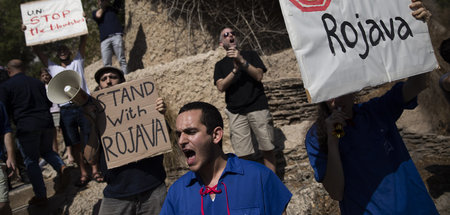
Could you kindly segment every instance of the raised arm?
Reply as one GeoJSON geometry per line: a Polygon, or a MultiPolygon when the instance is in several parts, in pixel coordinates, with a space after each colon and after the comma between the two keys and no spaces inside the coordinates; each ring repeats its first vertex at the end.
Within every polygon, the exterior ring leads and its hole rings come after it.
{"type": "Polygon", "coordinates": [[[100,19],[103,15],[105,9],[108,3],[107,1],[98,0],[97,7],[98,5],[98,10],[96,11],[95,16],[96,19],[100,19]]]}
{"type": "Polygon", "coordinates": [[[261,82],[263,77],[263,71],[261,68],[257,68],[253,65],[251,64],[239,54],[239,56],[235,59],[235,63],[242,69],[246,71],[252,78],[259,82],[261,82]]]}
{"type": "MultiPolygon", "coordinates": [[[[428,73],[423,73],[425,74],[422,74],[410,77],[408,79],[404,85],[402,90],[403,92],[403,102],[407,102],[411,100],[415,97],[422,91],[428,87],[427,83],[428,77],[428,73]]],[[[413,2],[408,6],[413,10],[412,15],[412,16],[419,20],[427,21],[431,17],[431,13],[426,9],[420,0],[410,0],[413,2]]]]}
{"type": "Polygon", "coordinates": [[[339,201],[343,199],[345,179],[341,160],[340,156],[339,145],[339,139],[333,134],[333,130],[336,129],[334,125],[338,123],[344,126],[346,125],[345,119],[347,118],[345,114],[341,111],[337,110],[333,110],[332,114],[325,121],[327,129],[327,143],[328,149],[327,166],[324,178],[322,182],[323,186],[327,191],[332,199],[339,201]]]}
{"type": "MultiPolygon", "coordinates": [[[[48,67],[48,57],[44,54],[42,52],[39,46],[32,46],[33,52],[37,55],[39,59],[45,67],[48,67]]],[[[23,32],[24,31],[27,29],[26,25],[22,24],[21,28],[23,32]]]]}
{"type": "Polygon", "coordinates": [[[240,53],[241,52],[235,48],[237,47],[230,47],[227,51],[227,56],[235,59],[234,62],[235,68],[239,68],[245,71],[254,79],[260,83],[263,77],[263,71],[261,68],[257,68],[253,65],[252,65],[245,59],[243,57],[240,53]]]}
{"type": "Polygon", "coordinates": [[[403,95],[403,102],[409,102],[421,92],[428,87],[427,81],[428,79],[428,73],[418,75],[414,76],[408,78],[402,89],[403,95]]]}
{"type": "Polygon", "coordinates": [[[38,46],[32,46],[33,52],[37,55],[39,59],[45,67],[48,67],[48,59],[47,55],[46,55],[42,52],[40,47],[38,46]]]}
{"type": "Polygon", "coordinates": [[[85,48],[87,41],[87,34],[85,35],[80,36],[79,51],[80,54],[83,59],[85,56],[85,48]]]}
{"type": "Polygon", "coordinates": [[[221,92],[225,92],[232,83],[234,78],[237,74],[237,68],[233,68],[232,72],[229,73],[225,78],[219,79],[216,81],[216,85],[217,89],[221,92]]]}

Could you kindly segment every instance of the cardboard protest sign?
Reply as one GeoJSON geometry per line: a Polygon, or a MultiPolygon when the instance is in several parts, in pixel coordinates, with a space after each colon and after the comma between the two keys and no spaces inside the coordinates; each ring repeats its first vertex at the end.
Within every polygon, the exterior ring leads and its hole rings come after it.
{"type": "Polygon", "coordinates": [[[422,73],[431,71],[438,66],[431,43],[426,23],[416,19],[411,15],[412,11],[409,7],[411,0],[280,0],[280,4],[292,46],[296,55],[303,81],[312,102],[320,102],[359,90],[363,88],[397,80],[422,73]]]}
{"type": "Polygon", "coordinates": [[[169,135],[163,115],[156,111],[155,107],[158,94],[155,84],[152,79],[148,78],[124,83],[92,93],[92,97],[97,99],[103,107],[105,111],[97,118],[101,119],[97,123],[101,137],[100,138],[108,169],[117,167],[146,158],[162,154],[171,151],[171,145],[169,135]]]}
{"type": "Polygon", "coordinates": [[[26,28],[25,32],[26,45],[30,46],[47,43],[83,35],[88,33],[86,22],[86,20],[83,16],[83,8],[80,0],[43,0],[41,1],[34,1],[21,4],[21,9],[22,21],[26,28]]]}

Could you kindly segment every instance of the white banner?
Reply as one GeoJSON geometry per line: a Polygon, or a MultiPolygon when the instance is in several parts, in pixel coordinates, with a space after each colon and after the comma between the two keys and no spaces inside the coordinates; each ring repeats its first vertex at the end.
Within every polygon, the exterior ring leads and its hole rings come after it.
{"type": "Polygon", "coordinates": [[[22,22],[26,27],[25,33],[26,45],[29,46],[57,41],[82,35],[87,34],[88,32],[86,20],[83,16],[83,10],[81,0],[44,0],[40,1],[27,2],[21,5],[22,22]]]}
{"type": "Polygon", "coordinates": [[[384,83],[431,71],[438,66],[431,43],[426,23],[416,19],[411,15],[412,11],[409,7],[411,0],[280,0],[280,4],[292,46],[296,55],[305,87],[309,93],[311,102],[316,103],[350,93],[358,91],[367,86],[374,86],[384,83]]]}

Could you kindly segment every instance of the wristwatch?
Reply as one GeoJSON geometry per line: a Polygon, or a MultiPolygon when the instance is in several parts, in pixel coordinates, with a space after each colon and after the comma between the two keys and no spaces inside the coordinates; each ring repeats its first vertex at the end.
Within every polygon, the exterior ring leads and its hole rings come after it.
{"type": "Polygon", "coordinates": [[[250,62],[246,61],[243,67],[245,69],[247,69],[249,67],[249,63],[250,62]]]}

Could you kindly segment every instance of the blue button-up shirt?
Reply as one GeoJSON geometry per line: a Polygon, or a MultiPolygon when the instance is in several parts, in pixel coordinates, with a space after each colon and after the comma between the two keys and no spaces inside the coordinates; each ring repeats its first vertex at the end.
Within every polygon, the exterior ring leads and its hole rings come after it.
{"type": "Polygon", "coordinates": [[[175,182],[170,188],[162,209],[161,214],[201,214],[203,197],[203,208],[205,215],[211,215],[228,214],[227,209],[227,200],[230,214],[263,214],[278,215],[282,213],[293,195],[290,192],[275,174],[270,170],[264,166],[258,163],[237,158],[235,154],[228,154],[227,164],[219,180],[217,187],[221,192],[216,195],[213,201],[209,195],[200,196],[200,190],[204,185],[199,175],[191,171],[187,173],[175,182]]]}

